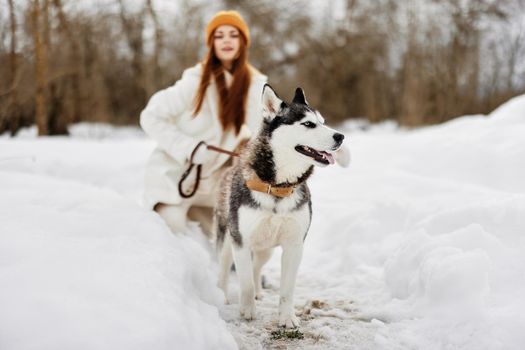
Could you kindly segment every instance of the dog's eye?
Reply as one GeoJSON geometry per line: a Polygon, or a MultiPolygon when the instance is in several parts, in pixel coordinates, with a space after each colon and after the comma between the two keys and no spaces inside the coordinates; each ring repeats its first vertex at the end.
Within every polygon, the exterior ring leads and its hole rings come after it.
{"type": "Polygon", "coordinates": [[[302,125],[308,128],[315,128],[316,126],[316,124],[312,122],[308,121],[301,124],[302,125]]]}

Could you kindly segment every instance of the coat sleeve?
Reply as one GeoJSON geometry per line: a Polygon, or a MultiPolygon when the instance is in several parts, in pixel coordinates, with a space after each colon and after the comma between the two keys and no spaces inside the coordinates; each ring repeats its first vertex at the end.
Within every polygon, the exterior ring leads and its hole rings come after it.
{"type": "Polygon", "coordinates": [[[156,93],[151,97],[147,105],[140,115],[140,124],[146,134],[156,141],[159,147],[174,159],[182,164],[188,159],[192,151],[199,141],[183,132],[177,127],[176,122],[183,112],[191,111],[193,99],[198,85],[198,77],[186,71],[185,71],[181,79],[172,86],[156,93]]]}

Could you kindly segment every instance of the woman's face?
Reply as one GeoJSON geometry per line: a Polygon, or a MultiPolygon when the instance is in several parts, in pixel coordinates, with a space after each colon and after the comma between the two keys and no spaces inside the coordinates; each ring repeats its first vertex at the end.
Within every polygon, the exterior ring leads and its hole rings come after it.
{"type": "Polygon", "coordinates": [[[213,43],[215,54],[222,64],[224,66],[228,69],[230,69],[234,61],[238,56],[240,48],[240,35],[239,31],[236,27],[228,25],[221,25],[214,31],[213,38],[213,43]]]}

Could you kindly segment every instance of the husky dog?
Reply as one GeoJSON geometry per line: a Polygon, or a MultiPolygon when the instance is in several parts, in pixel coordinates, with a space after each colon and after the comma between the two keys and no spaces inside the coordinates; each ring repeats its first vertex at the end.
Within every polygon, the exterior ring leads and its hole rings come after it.
{"type": "Polygon", "coordinates": [[[297,88],[292,103],[283,102],[269,85],[265,85],[263,92],[263,123],[257,136],[250,141],[242,152],[239,162],[227,171],[221,181],[219,201],[215,210],[214,223],[220,264],[219,286],[227,296],[228,278],[233,257],[240,284],[240,315],[248,320],[255,318],[255,299],[261,299],[261,268],[269,259],[274,247],[282,246],[282,259],[279,310],[279,325],[294,328],[300,324],[294,312],[293,294],[297,272],[302,256],[303,244],[310,226],[312,213],[310,193],[306,181],[312,173],[314,165],[325,166],[334,163],[333,152],[339,149],[345,136],[324,125],[323,117],[308,105],[302,89],[297,88]]]}

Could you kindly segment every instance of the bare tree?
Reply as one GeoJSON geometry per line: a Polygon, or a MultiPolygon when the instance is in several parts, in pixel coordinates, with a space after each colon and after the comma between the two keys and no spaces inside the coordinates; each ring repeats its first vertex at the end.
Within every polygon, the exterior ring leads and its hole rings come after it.
{"type": "MultiPolygon", "coordinates": [[[[41,36],[43,19],[40,2],[39,0],[32,0],[32,23],[33,41],[35,57],[36,83],[35,106],[35,117],[39,135],[47,135],[48,131],[47,108],[46,104],[47,82],[47,74],[48,68],[46,43],[41,36]]],[[[47,5],[47,1],[45,1],[43,5],[47,5]]],[[[47,12],[46,8],[43,12],[47,12]]],[[[46,27],[48,24],[44,24],[46,27]]]]}
{"type": "Polygon", "coordinates": [[[146,99],[144,65],[144,44],[143,40],[144,18],[141,14],[130,14],[126,11],[123,0],[119,0],[120,8],[120,17],[125,36],[132,55],[131,69],[134,82],[133,87],[132,95],[133,100],[131,104],[134,105],[133,112],[137,116],[143,107],[146,101],[146,99]]]}
{"type": "MultiPolygon", "coordinates": [[[[9,98],[7,104],[7,109],[2,119],[6,119],[8,118],[11,120],[9,124],[11,134],[14,135],[18,129],[19,118],[16,114],[18,110],[17,86],[17,82],[19,78],[19,74],[17,52],[17,36],[16,32],[17,26],[16,18],[13,0],[8,0],[10,24],[10,34],[11,38],[9,58],[10,74],[8,79],[9,83],[9,98]]],[[[1,124],[5,125],[9,123],[4,120],[1,124]]],[[[4,130],[5,126],[0,126],[0,129],[4,130]]]]}
{"type": "Polygon", "coordinates": [[[160,65],[160,56],[163,49],[163,32],[157,13],[154,8],[152,0],[146,0],[146,5],[147,11],[154,25],[154,48],[150,66],[152,67],[152,79],[149,81],[147,94],[150,96],[153,92],[161,87],[160,82],[161,84],[162,71],[160,65]]]}
{"type": "Polygon", "coordinates": [[[71,26],[63,9],[62,2],[61,0],[53,0],[53,4],[58,16],[60,26],[59,27],[60,30],[66,38],[70,46],[70,62],[73,67],[71,71],[71,86],[73,101],[72,115],[70,118],[66,118],[66,124],[80,121],[82,117],[80,81],[81,77],[82,66],[81,62],[82,62],[80,46],[73,33],[71,26]]]}
{"type": "Polygon", "coordinates": [[[10,86],[12,90],[11,95],[12,101],[16,103],[16,97],[15,84],[18,71],[17,56],[17,37],[16,30],[17,26],[15,13],[14,8],[13,0],[8,0],[9,9],[10,25],[11,40],[10,47],[10,73],[11,71],[9,82],[10,80],[10,86]]]}

